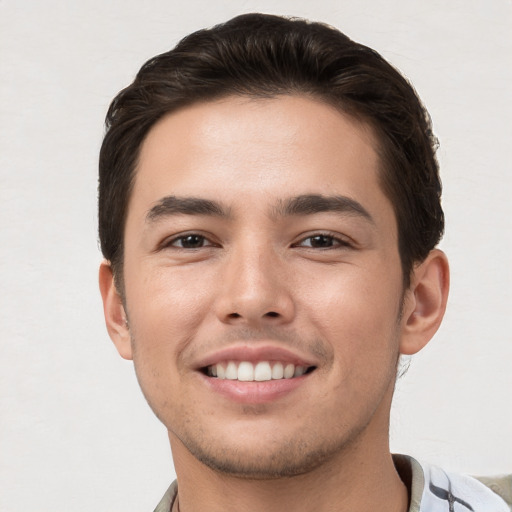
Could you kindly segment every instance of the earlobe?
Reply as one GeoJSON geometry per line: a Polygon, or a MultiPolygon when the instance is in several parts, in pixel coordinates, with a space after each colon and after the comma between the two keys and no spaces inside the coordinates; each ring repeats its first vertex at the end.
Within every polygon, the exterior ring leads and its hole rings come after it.
{"type": "Polygon", "coordinates": [[[439,327],[445,312],[449,288],[449,268],[446,255],[438,249],[434,249],[423,262],[414,269],[411,279],[411,285],[405,297],[402,321],[402,336],[400,344],[400,353],[406,355],[411,355],[416,353],[428,343],[439,327]]]}
{"type": "Polygon", "coordinates": [[[99,274],[99,285],[103,303],[104,314],[107,330],[120,355],[126,359],[132,359],[131,340],[126,314],[121,297],[116,287],[111,266],[109,262],[105,261],[100,265],[99,274]]]}

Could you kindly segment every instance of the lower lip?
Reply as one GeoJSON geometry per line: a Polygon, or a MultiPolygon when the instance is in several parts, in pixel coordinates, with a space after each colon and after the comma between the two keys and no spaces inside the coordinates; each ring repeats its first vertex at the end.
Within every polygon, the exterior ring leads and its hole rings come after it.
{"type": "Polygon", "coordinates": [[[310,374],[306,374],[302,376],[289,379],[280,379],[258,382],[254,381],[250,382],[245,382],[236,380],[222,379],[211,377],[201,374],[207,385],[215,392],[232,401],[245,404],[261,404],[275,401],[292,392],[304,383],[310,374]]]}

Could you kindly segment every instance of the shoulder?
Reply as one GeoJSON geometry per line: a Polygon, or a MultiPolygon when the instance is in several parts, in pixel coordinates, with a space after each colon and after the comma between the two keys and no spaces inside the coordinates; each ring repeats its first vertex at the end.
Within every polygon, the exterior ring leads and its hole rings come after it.
{"type": "Polygon", "coordinates": [[[410,469],[410,482],[411,506],[409,512],[469,512],[510,512],[512,508],[512,475],[496,477],[483,477],[475,478],[467,475],[454,473],[430,464],[419,462],[411,457],[401,455],[394,458],[400,473],[399,465],[408,465],[410,469]]]}
{"type": "Polygon", "coordinates": [[[170,512],[173,504],[176,497],[177,491],[177,481],[175,480],[170,486],[167,490],[157,506],[154,510],[154,512],[170,512]]]}
{"type": "Polygon", "coordinates": [[[481,482],[504,500],[510,508],[512,512],[512,473],[507,475],[489,476],[476,476],[475,478],[481,482]]]}

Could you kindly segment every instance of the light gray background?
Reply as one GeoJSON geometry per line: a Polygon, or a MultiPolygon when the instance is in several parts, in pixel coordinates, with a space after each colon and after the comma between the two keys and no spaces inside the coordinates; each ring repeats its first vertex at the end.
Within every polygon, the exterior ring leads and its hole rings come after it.
{"type": "Polygon", "coordinates": [[[452,270],[452,289],[446,321],[428,348],[414,359],[408,375],[399,383],[392,419],[392,448],[464,472],[488,473],[512,471],[512,371],[511,300],[512,94],[512,2],[508,0],[351,1],[347,0],[227,1],[35,1],[0,0],[0,181],[0,508],[3,512],[50,511],[150,511],[174,476],[166,434],[143,400],[130,363],[119,358],[105,331],[97,285],[97,268],[101,259],[96,240],[96,168],[104,115],[111,97],[130,81],[144,60],[173,46],[185,34],[244,12],[259,11],[298,15],[334,24],[353,38],[377,49],[411,78],[432,116],[439,141],[448,231],[441,246],[449,254],[452,270]]]}

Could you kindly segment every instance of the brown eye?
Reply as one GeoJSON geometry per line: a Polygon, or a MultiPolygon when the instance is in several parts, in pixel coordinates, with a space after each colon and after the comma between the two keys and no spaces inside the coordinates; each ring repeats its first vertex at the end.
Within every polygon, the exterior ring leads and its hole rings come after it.
{"type": "Polygon", "coordinates": [[[207,244],[207,240],[204,236],[195,234],[189,234],[191,235],[182,236],[173,240],[171,245],[186,249],[195,249],[203,247],[207,244]]]}
{"type": "Polygon", "coordinates": [[[322,235],[316,235],[309,238],[309,245],[314,248],[324,248],[331,247],[335,245],[335,241],[333,237],[332,236],[322,235]]]}
{"type": "Polygon", "coordinates": [[[351,244],[338,237],[328,234],[324,234],[320,233],[308,237],[299,242],[296,246],[317,249],[324,249],[337,248],[350,247],[351,244]]]}

